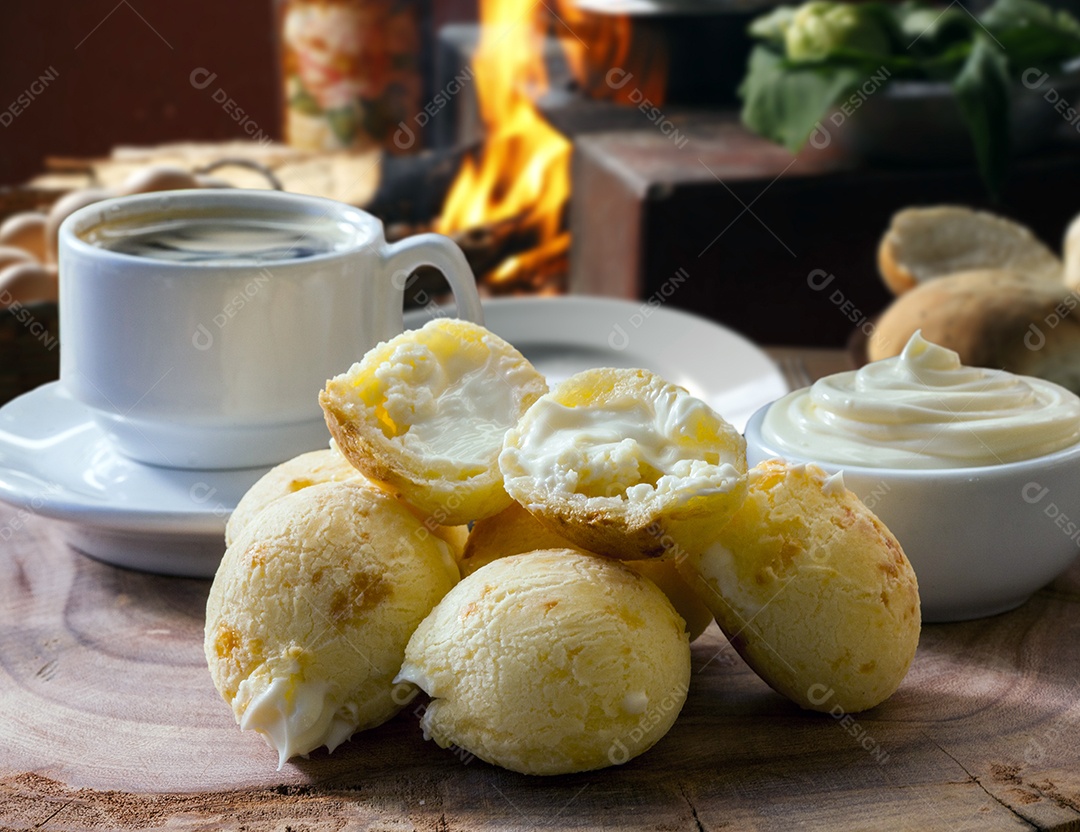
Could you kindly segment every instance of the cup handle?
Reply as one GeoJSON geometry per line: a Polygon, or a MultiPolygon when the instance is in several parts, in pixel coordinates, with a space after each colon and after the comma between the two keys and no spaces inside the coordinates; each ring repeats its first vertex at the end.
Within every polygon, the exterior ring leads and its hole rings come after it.
{"type": "Polygon", "coordinates": [[[399,312],[406,279],[420,266],[432,266],[444,275],[453,293],[457,307],[458,316],[478,324],[484,323],[483,313],[474,275],[462,250],[448,237],[434,233],[426,233],[412,236],[393,244],[388,244],[384,250],[384,268],[391,275],[399,312]]]}

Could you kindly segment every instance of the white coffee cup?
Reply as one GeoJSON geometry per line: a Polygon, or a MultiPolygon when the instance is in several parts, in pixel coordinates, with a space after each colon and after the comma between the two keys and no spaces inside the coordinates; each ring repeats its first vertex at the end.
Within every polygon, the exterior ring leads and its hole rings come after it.
{"type": "Polygon", "coordinates": [[[61,383],[85,407],[119,452],[141,462],[176,468],[216,469],[266,466],[327,445],[329,437],[316,397],[328,378],[346,370],[375,344],[402,332],[403,293],[408,276],[419,266],[434,266],[448,279],[460,316],[482,323],[482,313],[473,275],[461,250],[447,237],[425,233],[388,245],[380,220],[354,207],[329,200],[279,192],[217,189],[162,192],[105,200],[76,211],[64,221],[59,232],[61,383]],[[137,226],[182,222],[232,221],[238,218],[309,231],[308,239],[332,250],[297,258],[293,247],[283,258],[247,265],[217,260],[181,262],[109,249],[137,226]]]}

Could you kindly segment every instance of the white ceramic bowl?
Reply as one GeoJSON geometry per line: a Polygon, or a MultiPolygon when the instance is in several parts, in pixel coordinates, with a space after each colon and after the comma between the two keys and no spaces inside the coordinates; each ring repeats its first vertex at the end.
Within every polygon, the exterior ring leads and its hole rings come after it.
{"type": "Polygon", "coordinates": [[[889,527],[901,544],[918,576],[923,622],[945,622],[989,616],[1017,607],[1043,586],[1064,572],[1080,553],[1080,444],[1031,460],[981,467],[926,469],[871,468],[830,463],[778,452],[763,439],[761,429],[768,405],[751,416],[745,431],[750,466],[769,458],[782,458],[794,463],[813,462],[831,474],[842,469],[845,484],[889,527]]]}

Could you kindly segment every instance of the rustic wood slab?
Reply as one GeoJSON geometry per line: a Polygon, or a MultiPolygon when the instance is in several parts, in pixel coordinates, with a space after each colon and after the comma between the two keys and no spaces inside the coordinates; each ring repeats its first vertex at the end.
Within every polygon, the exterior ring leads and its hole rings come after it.
{"type": "Polygon", "coordinates": [[[67,548],[54,521],[3,511],[0,547],[0,829],[250,828],[419,830],[556,829],[879,829],[960,830],[1080,828],[1080,565],[1013,613],[973,622],[926,627],[913,669],[897,694],[880,707],[852,717],[803,713],[765,687],[712,628],[693,647],[694,676],[685,710],[669,735],[648,753],[622,767],[558,778],[526,778],[424,743],[412,706],[382,728],[359,735],[332,755],[320,752],[276,771],[276,755],[255,735],[241,732],[213,688],[202,656],[203,610],[210,582],[149,576],[99,564],[67,548]]]}

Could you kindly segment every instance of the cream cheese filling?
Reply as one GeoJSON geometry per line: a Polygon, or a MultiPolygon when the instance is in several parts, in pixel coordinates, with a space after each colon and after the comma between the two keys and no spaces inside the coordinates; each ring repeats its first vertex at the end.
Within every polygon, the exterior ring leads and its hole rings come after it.
{"type": "Polygon", "coordinates": [[[561,404],[548,395],[534,404],[516,447],[503,450],[515,467],[549,491],[562,495],[580,494],[590,498],[620,498],[636,504],[661,496],[684,500],[701,494],[728,493],[741,479],[733,458],[721,458],[714,444],[695,437],[702,420],[718,419],[706,404],[681,391],[675,394],[668,392],[635,398],[626,397],[600,404],[572,407],[561,404]]]}

